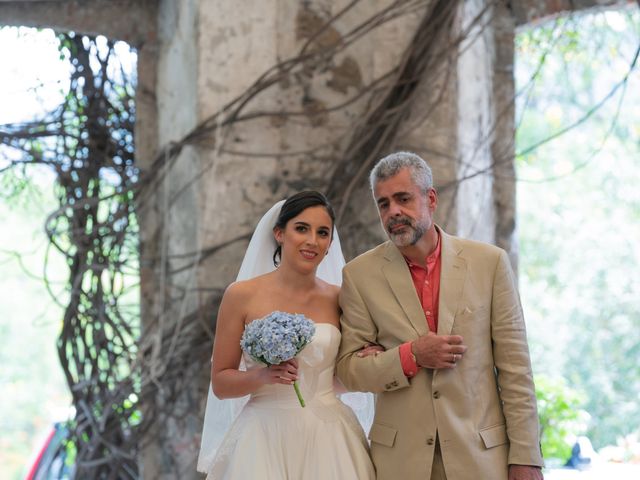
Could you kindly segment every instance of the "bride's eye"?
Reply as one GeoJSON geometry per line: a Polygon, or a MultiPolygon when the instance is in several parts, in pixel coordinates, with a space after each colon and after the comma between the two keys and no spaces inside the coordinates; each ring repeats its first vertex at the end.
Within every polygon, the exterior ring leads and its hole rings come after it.
{"type": "Polygon", "coordinates": [[[297,225],[295,229],[298,232],[305,232],[306,230],[306,226],[302,225],[297,225]]]}
{"type": "Polygon", "coordinates": [[[324,237],[328,237],[329,235],[329,231],[325,230],[321,230],[318,232],[320,236],[324,237]]]}

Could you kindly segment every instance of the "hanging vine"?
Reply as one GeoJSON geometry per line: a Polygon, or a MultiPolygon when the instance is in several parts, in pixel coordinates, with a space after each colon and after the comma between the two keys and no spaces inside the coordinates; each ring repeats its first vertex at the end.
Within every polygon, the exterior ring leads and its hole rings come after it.
{"type": "Polygon", "coordinates": [[[45,227],[51,247],[63,255],[69,270],[65,298],[61,299],[50,289],[52,296],[64,309],[62,328],[57,344],[59,359],[71,393],[75,414],[69,425],[75,460],[77,478],[137,478],[137,436],[134,431],[140,422],[136,394],[140,387],[140,372],[132,370],[137,353],[140,325],[137,291],[138,252],[137,225],[134,209],[135,190],[139,175],[134,163],[135,74],[118,61],[114,52],[115,44],[104,39],[61,32],[59,39],[61,56],[67,59],[71,68],[68,89],[61,105],[43,119],[26,124],[6,125],[0,134],[2,143],[22,152],[23,157],[12,166],[36,164],[49,166],[56,174],[55,192],[60,206],[47,217],[45,227]]]}

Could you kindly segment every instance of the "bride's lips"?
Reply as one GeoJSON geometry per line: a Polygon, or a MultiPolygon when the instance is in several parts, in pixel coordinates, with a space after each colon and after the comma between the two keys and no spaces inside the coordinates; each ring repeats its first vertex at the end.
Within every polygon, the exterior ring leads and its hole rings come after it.
{"type": "Polygon", "coordinates": [[[301,255],[305,258],[311,260],[315,258],[318,254],[315,252],[308,250],[300,250],[301,255]]]}

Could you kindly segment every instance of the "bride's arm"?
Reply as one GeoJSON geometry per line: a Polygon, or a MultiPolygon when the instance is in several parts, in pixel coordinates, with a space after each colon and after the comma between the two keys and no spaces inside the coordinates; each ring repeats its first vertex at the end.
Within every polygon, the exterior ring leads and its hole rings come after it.
{"type": "Polygon", "coordinates": [[[242,354],[240,346],[240,340],[244,330],[246,314],[245,308],[252,292],[251,287],[245,282],[230,284],[223,296],[220,306],[217,319],[211,370],[212,388],[215,395],[220,399],[242,397],[255,391],[263,385],[274,383],[291,384],[297,377],[297,361],[294,359],[275,366],[254,369],[247,371],[239,371],[239,367],[242,354]]]}
{"type": "MultiPolygon", "coordinates": [[[[366,343],[355,355],[359,357],[366,357],[372,355],[377,355],[377,354],[385,351],[384,347],[373,343],[366,343]]],[[[337,376],[336,372],[334,372],[333,383],[333,387],[334,391],[337,395],[341,395],[350,392],[343,383],[337,376]]],[[[342,313],[338,300],[340,288],[332,285],[333,289],[332,291],[333,295],[334,307],[339,319],[342,313]]],[[[337,327],[341,329],[340,323],[337,327]]]]}

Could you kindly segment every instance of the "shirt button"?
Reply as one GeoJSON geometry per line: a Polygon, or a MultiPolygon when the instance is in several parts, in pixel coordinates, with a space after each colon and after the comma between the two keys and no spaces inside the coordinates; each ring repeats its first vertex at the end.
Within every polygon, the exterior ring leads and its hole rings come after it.
{"type": "Polygon", "coordinates": [[[430,436],[427,440],[427,445],[433,445],[434,443],[434,439],[431,437],[430,436]]]}
{"type": "Polygon", "coordinates": [[[427,314],[425,315],[431,315],[431,311],[429,310],[428,309],[425,313],[427,314]]]}
{"type": "Polygon", "coordinates": [[[435,391],[434,393],[433,391],[433,398],[436,399],[440,398],[440,393],[439,391],[435,391]]]}

